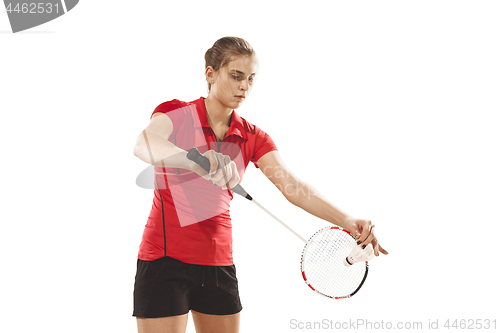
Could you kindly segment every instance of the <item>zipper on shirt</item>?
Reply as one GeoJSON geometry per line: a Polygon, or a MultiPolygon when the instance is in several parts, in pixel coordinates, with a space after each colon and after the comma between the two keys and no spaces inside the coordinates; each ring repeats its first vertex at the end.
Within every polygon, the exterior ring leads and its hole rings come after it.
{"type": "MultiPolygon", "coordinates": [[[[217,144],[217,152],[221,153],[220,152],[221,144],[225,142],[225,140],[230,136],[226,136],[223,140],[224,141],[218,141],[216,136],[215,133],[211,127],[210,128],[212,134],[212,138],[216,140],[215,141],[217,144]]],[[[231,194],[231,190],[229,189],[227,189],[228,193],[231,194]]]]}
{"type": "Polygon", "coordinates": [[[211,127],[210,127],[212,139],[214,139],[214,142],[218,143],[217,144],[217,152],[221,153],[220,152],[220,148],[222,143],[224,143],[226,138],[228,138],[228,136],[225,137],[222,141],[218,141],[216,136],[215,133],[211,127]]]}

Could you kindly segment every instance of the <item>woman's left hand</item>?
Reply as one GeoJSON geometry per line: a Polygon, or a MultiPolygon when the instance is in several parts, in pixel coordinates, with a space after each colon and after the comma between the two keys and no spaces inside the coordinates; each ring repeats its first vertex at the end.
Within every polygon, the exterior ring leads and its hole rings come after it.
{"type": "Polygon", "coordinates": [[[347,229],[355,238],[357,243],[363,248],[371,243],[373,247],[375,256],[379,256],[379,252],[380,252],[386,255],[389,253],[378,243],[378,239],[375,235],[375,225],[369,220],[349,217],[346,219],[347,229]]]}

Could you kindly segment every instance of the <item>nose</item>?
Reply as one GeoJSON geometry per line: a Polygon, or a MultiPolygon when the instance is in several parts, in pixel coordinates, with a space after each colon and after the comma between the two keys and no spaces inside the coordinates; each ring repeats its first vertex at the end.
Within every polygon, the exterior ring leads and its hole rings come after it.
{"type": "Polygon", "coordinates": [[[247,91],[249,87],[248,79],[246,80],[242,80],[240,86],[240,90],[247,91]]]}

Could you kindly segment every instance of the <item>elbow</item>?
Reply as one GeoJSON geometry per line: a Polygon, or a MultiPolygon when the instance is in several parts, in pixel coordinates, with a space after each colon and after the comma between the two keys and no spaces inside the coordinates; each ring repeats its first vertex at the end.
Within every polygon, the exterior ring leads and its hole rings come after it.
{"type": "Polygon", "coordinates": [[[296,206],[301,207],[301,203],[305,196],[306,196],[305,191],[306,184],[299,183],[295,184],[289,183],[282,187],[278,187],[282,193],[285,198],[292,204],[296,206]]]}
{"type": "Polygon", "coordinates": [[[137,157],[139,157],[139,150],[141,149],[139,149],[137,144],[136,144],[133,149],[133,154],[137,157]]]}
{"type": "Polygon", "coordinates": [[[142,134],[138,136],[133,149],[133,154],[137,157],[141,159],[143,159],[140,157],[144,156],[144,151],[146,147],[146,143],[142,134]]]}
{"type": "Polygon", "coordinates": [[[293,195],[284,195],[285,197],[288,201],[289,202],[295,206],[300,207],[300,203],[297,197],[293,195]]]}
{"type": "Polygon", "coordinates": [[[141,141],[142,140],[138,140],[138,141],[135,145],[133,149],[133,154],[140,159],[143,160],[144,152],[144,146],[141,141]]]}

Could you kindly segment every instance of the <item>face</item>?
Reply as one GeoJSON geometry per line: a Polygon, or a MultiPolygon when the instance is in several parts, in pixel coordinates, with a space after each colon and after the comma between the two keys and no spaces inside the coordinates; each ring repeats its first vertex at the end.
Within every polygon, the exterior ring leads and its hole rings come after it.
{"type": "Polygon", "coordinates": [[[213,95],[223,105],[228,108],[235,109],[239,107],[249,95],[253,85],[258,68],[258,62],[255,56],[250,57],[240,56],[231,61],[225,66],[216,72],[215,73],[210,65],[206,70],[206,74],[208,82],[213,82],[209,95],[213,95]]]}

